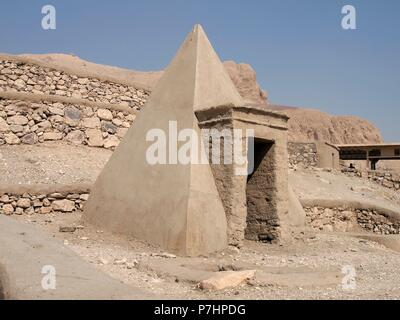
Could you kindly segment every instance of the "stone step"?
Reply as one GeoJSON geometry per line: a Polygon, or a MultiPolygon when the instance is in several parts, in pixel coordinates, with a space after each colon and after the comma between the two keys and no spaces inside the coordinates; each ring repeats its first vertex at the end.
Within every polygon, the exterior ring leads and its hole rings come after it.
{"type": "Polygon", "coordinates": [[[25,223],[18,222],[8,217],[0,215],[0,240],[1,244],[0,249],[0,298],[7,299],[55,299],[59,300],[72,299],[157,299],[157,297],[138,288],[126,285],[96,269],[77,255],[60,241],[25,223]]]}

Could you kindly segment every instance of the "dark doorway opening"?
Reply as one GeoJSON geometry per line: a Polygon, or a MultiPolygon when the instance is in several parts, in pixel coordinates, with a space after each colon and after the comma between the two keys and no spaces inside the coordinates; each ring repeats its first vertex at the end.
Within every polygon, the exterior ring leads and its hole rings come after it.
{"type": "Polygon", "coordinates": [[[277,225],[276,205],[276,176],[274,158],[274,142],[260,139],[254,139],[254,148],[249,148],[248,159],[250,164],[252,160],[252,151],[254,156],[254,170],[248,174],[246,190],[247,214],[246,221],[245,238],[249,240],[271,242],[278,238],[276,229],[277,225]]]}

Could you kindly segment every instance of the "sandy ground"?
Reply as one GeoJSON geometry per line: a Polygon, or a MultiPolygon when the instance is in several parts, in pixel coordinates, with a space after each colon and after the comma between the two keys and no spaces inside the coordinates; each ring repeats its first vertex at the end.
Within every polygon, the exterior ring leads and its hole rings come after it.
{"type": "MultiPolygon", "coordinates": [[[[65,214],[11,216],[15,219],[32,224],[58,238],[79,255],[101,270],[129,285],[142,288],[166,298],[191,299],[386,299],[400,299],[399,253],[377,243],[348,234],[305,232],[296,236],[292,242],[279,245],[265,244],[247,241],[241,250],[231,248],[222,253],[206,258],[192,258],[170,257],[158,248],[137,240],[116,235],[84,225],[81,221],[81,212],[65,214]],[[199,281],[220,270],[239,270],[256,269],[256,277],[248,283],[235,288],[214,292],[199,290],[196,285],[199,281]],[[342,269],[355,271],[355,288],[350,290],[343,288],[342,284],[347,278],[342,269]],[[75,226],[80,227],[73,233],[59,233],[59,226],[75,226]]],[[[0,161],[0,183],[60,183],[93,182],[111,154],[108,150],[51,143],[33,146],[2,147],[0,161]]],[[[299,195],[369,199],[396,207],[400,205],[399,194],[360,178],[348,178],[338,173],[311,170],[292,172],[289,179],[299,195]]],[[[400,236],[392,236],[393,241],[400,243],[400,236]]]]}
{"type": "Polygon", "coordinates": [[[357,201],[363,203],[369,203],[374,204],[400,212],[400,193],[372,182],[365,178],[353,177],[349,177],[339,172],[329,172],[317,169],[312,169],[303,171],[291,171],[289,175],[289,180],[296,194],[299,198],[310,199],[335,199],[341,201],[357,201]]]}
{"type": "Polygon", "coordinates": [[[400,254],[377,243],[346,235],[332,234],[315,234],[310,232],[300,235],[291,243],[276,245],[248,242],[239,251],[232,248],[208,258],[167,258],[162,250],[137,240],[115,235],[87,226],[82,226],[80,213],[26,216],[13,216],[14,218],[35,225],[56,237],[64,240],[64,244],[96,267],[127,284],[144,289],[166,298],[189,299],[344,299],[400,299],[400,277],[398,270],[400,254]],[[238,287],[219,291],[203,291],[195,287],[199,279],[210,276],[214,272],[221,270],[242,270],[251,269],[257,270],[255,279],[238,287]],[[355,289],[347,289],[342,286],[342,281],[346,282],[346,273],[342,274],[343,268],[355,269],[355,289]],[[59,233],[59,226],[79,226],[75,233],[59,233]]]}
{"type": "Polygon", "coordinates": [[[9,145],[0,147],[0,184],[61,184],[84,183],[90,183],[94,182],[97,176],[111,155],[111,151],[101,148],[96,148],[81,146],[58,142],[49,142],[38,145],[25,145],[11,146],[9,145]]]}

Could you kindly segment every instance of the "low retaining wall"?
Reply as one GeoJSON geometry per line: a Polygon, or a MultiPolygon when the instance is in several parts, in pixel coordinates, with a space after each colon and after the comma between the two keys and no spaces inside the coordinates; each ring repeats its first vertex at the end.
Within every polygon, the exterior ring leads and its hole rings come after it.
{"type": "Polygon", "coordinates": [[[11,186],[1,186],[0,191],[0,214],[9,215],[18,214],[16,215],[29,214],[46,214],[54,212],[72,212],[83,209],[83,206],[89,197],[90,187],[89,185],[70,185],[58,186],[36,185],[18,186],[13,185],[11,186]]]}
{"type": "Polygon", "coordinates": [[[400,234],[400,221],[395,221],[375,210],[357,209],[332,208],[316,207],[305,207],[306,217],[306,221],[313,229],[332,232],[331,231],[347,232],[354,231],[358,226],[368,231],[380,234],[388,235],[389,234],[400,234]]]}
{"type": "Polygon", "coordinates": [[[10,59],[0,59],[0,92],[4,91],[7,92],[13,91],[28,92],[36,94],[44,94],[71,97],[97,102],[116,104],[120,104],[139,109],[144,105],[149,95],[149,91],[131,86],[123,84],[87,77],[82,77],[42,66],[38,64],[33,64],[22,61],[13,61],[10,59]]]}
{"type": "Polygon", "coordinates": [[[315,143],[308,143],[288,142],[289,167],[290,168],[299,168],[297,167],[303,168],[316,167],[317,163],[317,148],[315,143]]]}
{"type": "Polygon", "coordinates": [[[391,189],[398,190],[400,189],[400,174],[382,171],[367,171],[366,175],[368,179],[377,183],[383,186],[391,189]]]}
{"type": "MultiPolygon", "coordinates": [[[[36,97],[31,96],[31,101],[27,100],[18,100],[8,99],[0,96],[0,145],[7,144],[13,145],[18,144],[35,144],[47,141],[64,140],[79,145],[81,144],[96,147],[103,147],[109,149],[114,149],[119,143],[137,116],[132,111],[126,110],[122,107],[109,105],[108,108],[100,108],[93,104],[81,105],[83,104],[73,104],[66,101],[59,102],[43,101],[38,102],[36,97]]],[[[28,95],[23,98],[29,98],[28,95]]]]}
{"type": "Polygon", "coordinates": [[[343,170],[344,175],[345,174],[352,177],[356,177],[365,178],[371,181],[383,186],[397,191],[400,190],[400,174],[386,171],[374,171],[370,170],[366,171],[361,171],[354,169],[347,169],[347,168],[343,170]]]}

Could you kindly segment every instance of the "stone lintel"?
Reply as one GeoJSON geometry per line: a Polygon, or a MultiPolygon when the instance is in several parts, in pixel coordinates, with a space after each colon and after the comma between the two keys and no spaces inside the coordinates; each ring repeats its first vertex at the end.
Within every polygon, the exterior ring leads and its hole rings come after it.
{"type": "Polygon", "coordinates": [[[267,126],[279,130],[288,130],[287,123],[289,118],[285,115],[275,111],[267,110],[264,107],[248,105],[238,107],[231,105],[223,105],[195,112],[201,128],[203,126],[207,127],[221,123],[229,123],[233,120],[241,121],[250,124],[267,126]]]}

